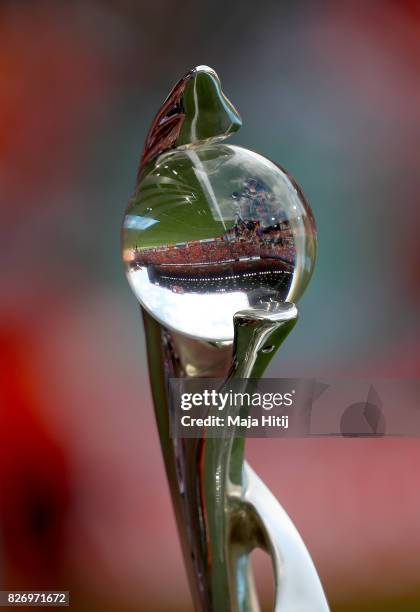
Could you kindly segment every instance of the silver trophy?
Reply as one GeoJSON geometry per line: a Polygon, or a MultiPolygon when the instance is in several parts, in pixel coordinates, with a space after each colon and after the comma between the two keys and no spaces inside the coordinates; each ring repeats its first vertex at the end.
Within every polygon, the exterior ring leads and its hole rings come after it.
{"type": "Polygon", "coordinates": [[[270,160],[250,150],[225,143],[226,138],[241,127],[240,115],[223,93],[216,72],[201,65],[185,75],[172,90],[153,120],[142,154],[136,189],[125,214],[122,237],[123,258],[129,283],[141,305],[146,336],[151,387],[164,459],[195,608],[203,612],[257,612],[259,607],[249,556],[255,547],[264,549],[271,556],[275,583],[275,612],[326,612],[329,608],[316,570],[301,537],[285,511],[244,459],[244,438],[230,430],[220,437],[183,438],[171,435],[176,403],[169,379],[207,378],[246,382],[260,377],[298,319],[296,304],[311,276],[316,254],[316,230],[312,212],[300,188],[286,172],[270,160]]]}

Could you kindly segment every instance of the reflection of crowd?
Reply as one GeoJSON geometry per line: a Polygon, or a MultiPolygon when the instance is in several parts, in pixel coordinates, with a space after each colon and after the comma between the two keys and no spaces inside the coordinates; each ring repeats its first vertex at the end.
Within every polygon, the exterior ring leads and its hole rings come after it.
{"type": "Polygon", "coordinates": [[[263,229],[258,221],[240,220],[233,227],[220,237],[199,241],[192,241],[175,245],[137,250],[134,255],[134,261],[139,265],[196,265],[210,263],[219,263],[237,261],[241,259],[256,258],[269,258],[280,259],[293,264],[295,253],[293,236],[287,223],[283,223],[263,229]]]}
{"type": "Polygon", "coordinates": [[[231,278],[233,272],[245,278],[260,277],[266,275],[291,273],[293,269],[293,265],[287,262],[266,258],[255,260],[249,259],[232,262],[228,262],[221,268],[213,264],[197,264],[186,269],[178,264],[173,265],[165,263],[165,267],[159,266],[152,266],[155,271],[159,270],[163,273],[170,273],[177,274],[177,278],[181,278],[182,274],[186,274],[190,278],[192,275],[203,280],[222,280],[226,275],[226,271],[231,278]]]}
{"type": "Polygon", "coordinates": [[[285,221],[266,227],[262,227],[259,221],[247,220],[238,219],[235,225],[223,235],[223,239],[228,241],[232,240],[245,241],[249,242],[264,248],[273,246],[287,249],[293,249],[294,245],[293,235],[291,231],[289,222],[285,221]]]}

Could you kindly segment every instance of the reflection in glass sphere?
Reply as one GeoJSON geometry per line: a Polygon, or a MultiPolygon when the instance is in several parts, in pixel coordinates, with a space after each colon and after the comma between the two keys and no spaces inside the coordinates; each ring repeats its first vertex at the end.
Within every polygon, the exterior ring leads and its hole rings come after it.
{"type": "Polygon", "coordinates": [[[274,300],[297,301],[311,277],[316,251],[316,228],[310,208],[298,186],[288,175],[271,161],[251,151],[235,146],[218,143],[203,143],[161,154],[144,173],[127,210],[123,226],[123,256],[130,285],[142,305],[166,327],[188,335],[212,341],[233,339],[233,313],[249,307],[257,307],[274,300]]]}

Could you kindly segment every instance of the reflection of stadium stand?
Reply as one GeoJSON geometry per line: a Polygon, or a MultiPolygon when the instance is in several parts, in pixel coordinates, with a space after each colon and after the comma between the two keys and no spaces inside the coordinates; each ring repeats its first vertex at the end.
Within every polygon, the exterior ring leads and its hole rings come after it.
{"type": "Polygon", "coordinates": [[[285,288],[289,286],[291,270],[287,269],[283,264],[266,265],[271,262],[260,260],[239,262],[234,271],[229,264],[221,266],[209,266],[197,267],[187,272],[178,268],[174,270],[153,265],[148,267],[148,275],[150,282],[171,289],[174,293],[195,292],[226,292],[257,289],[263,287],[276,287],[284,284],[285,288]]]}
{"type": "Polygon", "coordinates": [[[151,282],[168,288],[177,293],[217,291],[224,292],[244,289],[251,290],[265,287],[280,290],[289,286],[295,255],[293,236],[287,223],[262,228],[258,221],[246,220],[238,220],[234,227],[227,231],[221,237],[177,244],[169,246],[134,250],[131,265],[135,269],[146,267],[151,282]]]}

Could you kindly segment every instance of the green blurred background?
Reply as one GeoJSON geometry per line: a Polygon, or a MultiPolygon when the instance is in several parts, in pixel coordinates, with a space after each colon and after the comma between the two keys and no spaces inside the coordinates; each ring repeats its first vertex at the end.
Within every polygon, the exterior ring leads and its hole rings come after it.
{"type": "MultiPolygon", "coordinates": [[[[2,589],[70,589],[73,610],[176,612],[192,610],[153,419],[140,317],[120,263],[119,230],[125,206],[133,190],[139,157],[151,119],[175,81],[195,64],[208,64],[217,70],[226,93],[242,114],[243,128],[231,141],[269,156],[295,175],[312,205],[319,229],[319,256],[315,275],[301,304],[301,321],[270,368],[269,376],[383,377],[414,378],[419,376],[420,252],[419,248],[420,6],[417,1],[224,2],[99,0],[3,0],[0,5],[0,162],[2,284],[0,396],[0,580],[2,589]]],[[[249,442],[249,460],[289,512],[312,553],[334,611],[420,611],[420,495],[418,469],[420,454],[418,439],[390,440],[254,440],[249,442]]],[[[271,580],[268,563],[259,555],[257,566],[262,598],[268,603],[271,580]]]]}

